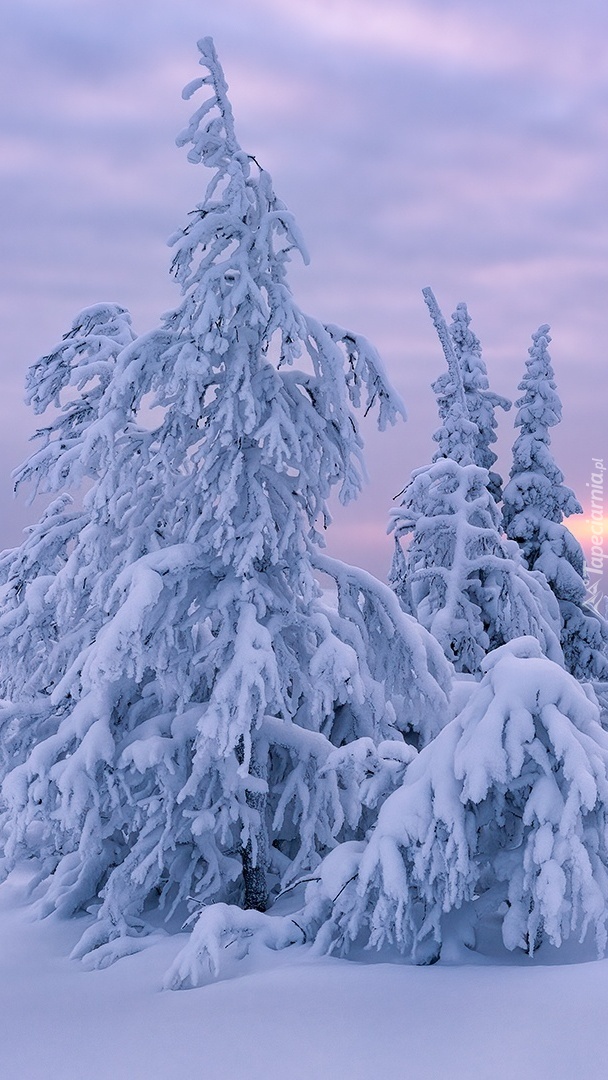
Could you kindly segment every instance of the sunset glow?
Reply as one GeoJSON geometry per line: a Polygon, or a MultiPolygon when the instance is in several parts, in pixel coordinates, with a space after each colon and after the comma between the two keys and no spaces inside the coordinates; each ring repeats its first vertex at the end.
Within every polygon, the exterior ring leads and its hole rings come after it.
{"type": "Polygon", "coordinates": [[[590,513],[585,513],[582,515],[573,515],[566,520],[565,523],[570,532],[578,539],[587,553],[591,546],[591,539],[592,533],[597,534],[603,532],[604,537],[606,537],[606,550],[608,555],[608,517],[604,517],[601,521],[591,519],[590,513]]]}

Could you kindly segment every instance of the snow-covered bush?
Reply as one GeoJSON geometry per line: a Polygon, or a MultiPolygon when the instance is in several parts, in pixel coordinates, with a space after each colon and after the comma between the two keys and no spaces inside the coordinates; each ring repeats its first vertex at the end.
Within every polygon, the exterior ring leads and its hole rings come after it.
{"type": "MultiPolygon", "coordinates": [[[[204,200],[172,240],[182,301],[157,330],[122,344],[109,375],[99,366],[92,392],[84,374],[68,416],[80,416],[71,442],[50,436],[43,454],[23,469],[43,488],[45,478],[90,479],[81,526],[56,565],[39,564],[59,611],[70,609],[66,634],[59,635],[51,679],[30,673],[36,712],[25,733],[16,704],[1,714],[12,733],[18,762],[3,781],[8,865],[24,852],[41,856],[40,910],[70,912],[99,901],[98,916],[76,952],[96,951],[100,963],[134,947],[146,903],[173,910],[218,900],[264,910],[275,881],[289,882],[356,826],[353,808],[346,813],[337,769],[326,765],[335,748],[359,739],[427,742],[445,723],[451,670],[435,640],[401,610],[391,592],[364,574],[321,557],[322,530],[330,522],[326,499],[335,488],[343,502],[356,496],[362,480],[362,444],[353,409],[376,404],[381,428],[404,410],[387,383],[378,356],[363,338],[303,315],[286,285],[286,265],[293,251],[305,252],[293,218],[274,193],[270,177],[237,143],[224,77],[209,38],[199,44],[205,74],[186,88],[185,97],[204,89],[206,96],[179,141],[190,145],[189,158],[214,170],[204,200]],[[324,604],[315,576],[318,568],[334,577],[339,591],[336,611],[324,604]]],[[[52,354],[49,388],[68,384],[66,373],[55,380],[52,354]]],[[[19,631],[25,643],[29,616],[25,609],[19,631]]],[[[388,765],[381,791],[390,791],[388,765]]]]}
{"type": "MultiPolygon", "coordinates": [[[[501,647],[484,660],[484,678],[472,693],[468,705],[408,767],[402,787],[384,802],[368,843],[359,847],[354,866],[352,846],[345,851],[349,876],[339,894],[325,888],[322,881],[309,887],[309,904],[314,920],[323,919],[318,934],[323,948],[345,950],[357,939],[375,947],[388,942],[415,959],[438,956],[445,935],[446,917],[454,908],[469,907],[470,923],[489,913],[499,914],[505,947],[533,952],[542,938],[558,946],[573,933],[582,940],[592,927],[600,954],[606,949],[608,909],[608,737],[599,724],[598,711],[572,676],[543,656],[536,639],[523,638],[501,647]]],[[[305,910],[295,917],[310,934],[305,910]]],[[[340,866],[339,848],[330,856],[336,869],[340,866]]]]}

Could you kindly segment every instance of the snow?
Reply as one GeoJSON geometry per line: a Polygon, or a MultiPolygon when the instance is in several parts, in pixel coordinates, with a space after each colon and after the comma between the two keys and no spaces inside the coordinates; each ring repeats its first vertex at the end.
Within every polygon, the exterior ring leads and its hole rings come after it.
{"type": "Polygon", "coordinates": [[[605,1032],[608,1021],[608,961],[572,963],[577,954],[547,948],[545,956],[509,958],[508,964],[483,955],[473,964],[443,964],[422,968],[396,963],[371,963],[312,957],[303,949],[247,957],[228,977],[192,991],[161,991],[162,977],[182,942],[182,936],[158,936],[147,950],[123,959],[106,970],[87,971],[66,956],[80,934],[79,920],[63,920],[56,915],[34,923],[23,905],[24,871],[19,871],[0,887],[0,1069],[3,1077],[19,1080],[234,1080],[303,1080],[330,1077],[334,1080],[471,1080],[527,1080],[601,1080],[605,1075],[605,1032]]]}

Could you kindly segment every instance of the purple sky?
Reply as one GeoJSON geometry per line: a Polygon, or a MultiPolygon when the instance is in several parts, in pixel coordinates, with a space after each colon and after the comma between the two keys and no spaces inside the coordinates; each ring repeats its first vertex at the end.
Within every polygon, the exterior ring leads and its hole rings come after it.
{"type": "MultiPolygon", "coordinates": [[[[173,141],[192,110],[181,98],[181,87],[198,74],[196,39],[211,33],[227,75],[240,142],[272,173],[277,191],[297,217],[312,256],[310,268],[294,265],[291,280],[297,301],[313,315],[363,332],[375,343],[410,412],[408,424],[380,437],[365,425],[370,483],[357,506],[336,512],[329,549],[384,576],[391,553],[384,531],[392,496],[402,488],[412,469],[429,462],[437,420],[430,384],[444,364],[419,290],[431,284],[447,317],[460,299],[467,301],[495,390],[514,398],[533,330],[546,321],[552,326],[552,353],[565,416],[553,439],[556,458],[584,503],[593,457],[608,457],[606,410],[608,350],[608,6],[601,0],[511,0],[503,5],[477,0],[105,0],[4,0],[0,17],[1,234],[2,238],[0,548],[19,542],[21,528],[38,513],[12,497],[9,472],[23,459],[36,419],[22,404],[25,368],[60,339],[80,307],[112,299],[130,307],[137,331],[149,330],[177,299],[165,241],[205,190],[207,170],[191,166],[173,141]]],[[[501,416],[502,473],[509,473],[513,412],[501,416]]]]}

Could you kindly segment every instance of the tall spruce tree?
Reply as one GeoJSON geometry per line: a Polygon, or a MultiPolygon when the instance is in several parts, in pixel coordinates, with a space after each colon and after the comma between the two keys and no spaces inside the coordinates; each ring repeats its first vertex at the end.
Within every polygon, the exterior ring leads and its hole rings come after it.
{"type": "Polygon", "coordinates": [[[585,603],[584,558],[580,544],[563,523],[564,518],[583,511],[573,491],[564,484],[564,476],[556,464],[550,448],[550,428],[561,422],[562,410],[548,348],[550,341],[549,326],[544,324],[533,335],[524,377],[518,388],[524,393],[516,403],[518,410],[514,425],[520,429],[513,448],[513,461],[509,482],[504,491],[503,521],[507,535],[518,543],[529,568],[543,573],[558,601],[562,621],[561,640],[567,669],[578,679],[608,680],[608,624],[601,614],[585,603]]]}
{"type": "MultiPolygon", "coordinates": [[[[334,749],[356,739],[428,741],[445,722],[450,670],[435,640],[400,610],[388,588],[318,553],[333,488],[345,502],[357,495],[362,478],[362,445],[352,406],[377,404],[381,428],[404,410],[387,383],[378,356],[363,338],[305,316],[295,305],[285,278],[291,252],[305,250],[292,217],[274,193],[270,177],[237,143],[226,84],[210,38],[198,44],[205,73],[186,88],[184,96],[208,92],[179,142],[190,147],[188,158],[214,170],[203,202],[193,210],[189,224],[173,237],[173,270],[183,298],[158,329],[124,345],[71,451],[68,472],[91,477],[82,526],[44,576],[44,603],[51,588],[68,608],[88,567],[87,614],[72,625],[58,674],[47,687],[35,679],[27,725],[9,704],[1,715],[21,753],[3,783],[8,867],[24,851],[42,856],[40,909],[71,911],[98,901],[97,918],[76,951],[102,963],[137,947],[146,902],[177,909],[191,896],[198,902],[227,901],[264,910],[273,880],[288,881],[351,830],[339,804],[334,771],[324,783],[322,767],[334,749]],[[317,566],[337,581],[337,607],[324,605],[315,577],[317,566]],[[87,553],[100,550],[100,583],[87,553]],[[159,410],[151,427],[149,405],[159,410]]],[[[45,477],[54,469],[56,447],[41,470],[45,477]]]]}
{"type": "Polygon", "coordinates": [[[400,507],[392,512],[390,528],[395,534],[395,553],[389,579],[407,612],[415,616],[438,640],[458,672],[477,673],[487,652],[522,634],[537,637],[548,656],[561,662],[558,607],[542,576],[528,573],[515,545],[504,540],[500,533],[500,513],[492,493],[488,469],[476,464],[480,443],[480,429],[469,412],[460,363],[453,347],[450,334],[431,290],[425,290],[425,297],[447,359],[450,396],[444,393],[447,382],[440,387],[440,414],[444,422],[435,436],[438,447],[433,464],[415,471],[404,492],[400,507]],[[405,549],[401,544],[402,538],[409,538],[405,549]]]}

